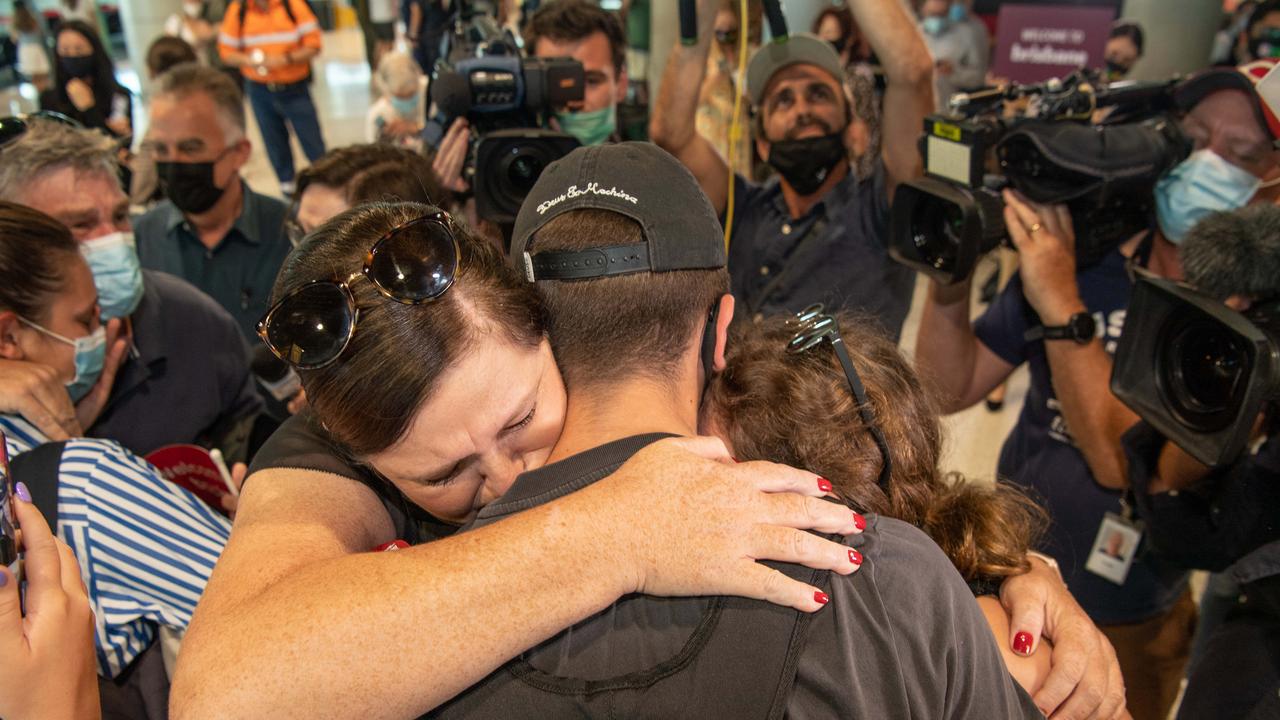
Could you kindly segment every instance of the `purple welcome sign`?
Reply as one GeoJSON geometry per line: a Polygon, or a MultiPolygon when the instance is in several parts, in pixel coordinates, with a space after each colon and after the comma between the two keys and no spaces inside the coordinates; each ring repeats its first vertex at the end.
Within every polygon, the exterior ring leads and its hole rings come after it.
{"type": "Polygon", "coordinates": [[[1115,13],[1114,8],[1046,5],[1001,4],[998,16],[996,46],[993,73],[1019,83],[1031,83],[1065,75],[1081,67],[1100,67],[1104,65],[1103,55],[1115,13]]]}

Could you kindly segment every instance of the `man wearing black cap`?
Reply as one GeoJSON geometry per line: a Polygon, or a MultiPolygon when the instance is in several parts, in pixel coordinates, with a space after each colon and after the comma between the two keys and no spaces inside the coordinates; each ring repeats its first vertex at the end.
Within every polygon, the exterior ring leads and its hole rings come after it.
{"type": "Polygon", "coordinates": [[[753,186],[740,174],[730,175],[725,162],[708,140],[697,133],[694,118],[712,36],[717,0],[701,1],[699,35],[695,46],[677,45],[669,57],[649,130],[654,141],[680,159],[693,173],[716,210],[731,227],[727,258],[734,294],[748,317],[800,311],[812,303],[860,311],[876,317],[888,332],[897,337],[910,305],[915,274],[891,260],[887,253],[888,203],[897,184],[922,173],[917,144],[924,118],[933,109],[932,60],[917,27],[900,0],[850,0],[849,7],[885,69],[883,162],[871,178],[860,182],[850,171],[844,140],[853,114],[842,86],[845,73],[835,49],[815,36],[802,32],[762,46],[752,58],[747,71],[747,93],[756,110],[754,129],[757,152],[778,172],[779,181],[753,186]]]}
{"type": "Polygon", "coordinates": [[[1111,358],[1125,323],[1134,261],[1162,277],[1181,278],[1178,245],[1196,223],[1211,213],[1271,199],[1265,181],[1278,175],[1276,144],[1280,126],[1253,87],[1273,66],[1268,60],[1234,69],[1214,69],[1191,78],[1175,89],[1174,101],[1183,114],[1179,125],[1193,146],[1190,156],[1157,181],[1151,229],[1129,239],[1114,238],[1117,248],[1089,267],[1077,267],[1070,216],[1065,207],[1041,207],[1006,194],[1005,222],[1019,251],[1021,269],[985,314],[970,324],[968,282],[947,286],[931,281],[919,328],[916,357],[920,372],[933,377],[942,393],[943,412],[955,412],[976,403],[1024,362],[1030,369],[1030,387],[1022,411],[1001,452],[998,474],[1032,490],[1054,518],[1043,548],[1062,563],[1063,574],[1077,599],[1115,646],[1125,678],[1130,710],[1136,719],[1164,717],[1176,697],[1190,647],[1196,612],[1187,590],[1185,570],[1146,549],[1147,543],[1133,543],[1123,572],[1110,572],[1092,559],[1098,539],[1123,527],[1139,537],[1132,505],[1122,495],[1129,486],[1121,437],[1138,418],[1110,392],[1111,358]]]}
{"type": "MultiPolygon", "coordinates": [[[[916,717],[1014,718],[1040,716],[1028,696],[1012,684],[969,591],[935,545],[916,529],[888,517],[854,518],[864,531],[846,543],[862,549],[832,563],[833,573],[805,571],[802,579],[815,587],[814,603],[831,605],[804,621],[796,611],[776,612],[759,603],[713,598],[627,598],[533,649],[437,711],[436,717],[675,717],[854,716],[905,708],[916,717]]],[[[506,494],[480,512],[474,524],[480,527],[584,488],[605,477],[643,447],[667,435],[696,435],[700,396],[710,373],[723,369],[727,331],[733,312],[718,219],[693,177],[673,158],[651,144],[626,143],[576,150],[544,171],[522,207],[513,235],[512,260],[537,287],[547,305],[551,342],[569,394],[564,431],[543,468],[522,474],[506,494]]],[[[1039,592],[1065,594],[1056,578],[1039,592]]],[[[793,565],[780,568],[798,578],[793,565]]]]}

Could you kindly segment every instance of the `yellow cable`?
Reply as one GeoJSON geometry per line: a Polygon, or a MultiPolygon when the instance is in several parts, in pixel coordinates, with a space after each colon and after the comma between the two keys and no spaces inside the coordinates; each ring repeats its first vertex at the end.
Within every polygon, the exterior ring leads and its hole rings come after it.
{"type": "Polygon", "coordinates": [[[744,88],[748,46],[748,0],[740,0],[740,16],[738,60],[734,85],[735,94],[733,115],[731,121],[727,156],[728,174],[728,183],[724,239],[727,256],[730,243],[734,215],[735,193],[735,171],[734,162],[742,134],[741,119],[741,107],[744,88]]]}

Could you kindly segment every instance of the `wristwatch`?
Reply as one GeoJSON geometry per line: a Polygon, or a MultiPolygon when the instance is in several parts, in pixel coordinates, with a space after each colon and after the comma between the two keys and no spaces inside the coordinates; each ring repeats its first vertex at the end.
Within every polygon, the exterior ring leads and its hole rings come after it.
{"type": "Polygon", "coordinates": [[[1085,345],[1092,341],[1096,334],[1097,324],[1093,315],[1087,312],[1079,312],[1072,315],[1068,320],[1067,324],[1058,326],[1038,326],[1028,329],[1024,335],[1024,339],[1028,341],[1041,340],[1072,340],[1078,344],[1085,345]]]}

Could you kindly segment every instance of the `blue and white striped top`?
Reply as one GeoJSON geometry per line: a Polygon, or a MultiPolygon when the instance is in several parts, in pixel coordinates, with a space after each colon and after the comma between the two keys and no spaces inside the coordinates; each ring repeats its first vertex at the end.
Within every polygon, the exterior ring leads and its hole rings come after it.
{"type": "MultiPolygon", "coordinates": [[[[65,445],[59,472],[57,535],[75,552],[95,616],[95,643],[99,674],[113,678],[156,639],[158,625],[185,630],[230,532],[230,522],[188,491],[164,479],[155,468],[113,441],[74,438],[65,445]]],[[[47,441],[46,437],[22,418],[0,414],[0,430],[5,433],[10,458],[47,441]]]]}

